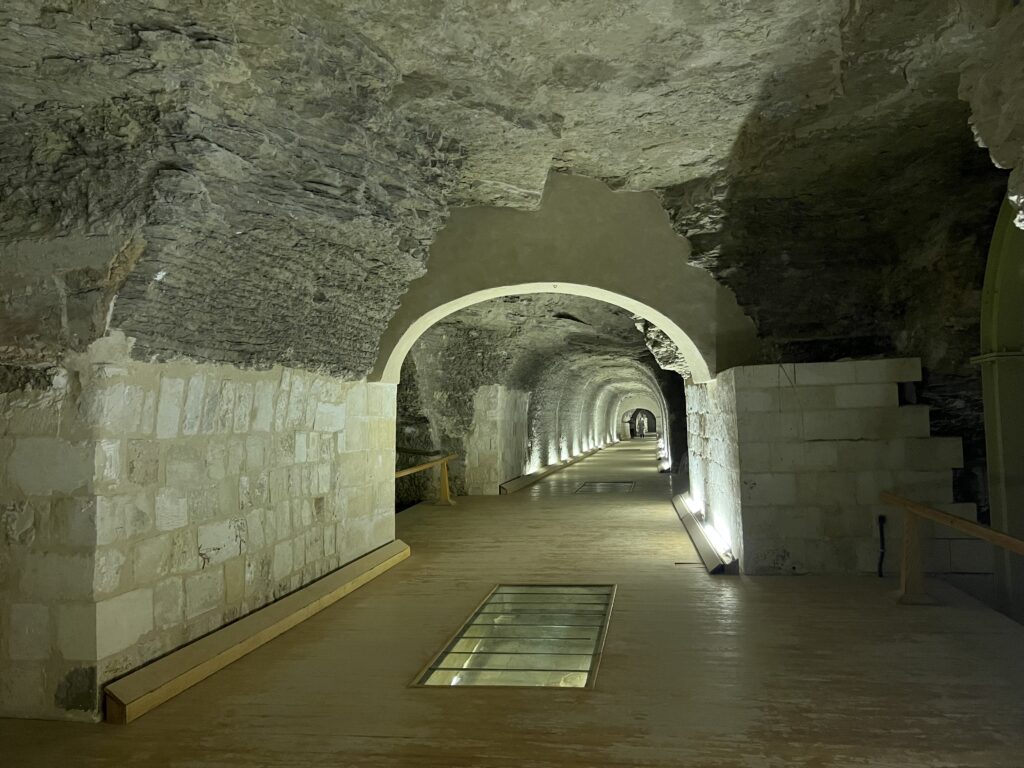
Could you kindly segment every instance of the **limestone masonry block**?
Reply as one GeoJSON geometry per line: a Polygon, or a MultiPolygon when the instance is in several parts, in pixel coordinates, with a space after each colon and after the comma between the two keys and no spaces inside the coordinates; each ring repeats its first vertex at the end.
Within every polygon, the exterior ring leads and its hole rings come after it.
{"type": "Polygon", "coordinates": [[[176,437],[179,432],[179,422],[180,422],[185,381],[181,379],[171,378],[163,378],[160,384],[160,391],[157,412],[156,434],[158,438],[176,437]]]}
{"type": "Polygon", "coordinates": [[[7,473],[10,480],[27,496],[44,496],[54,494],[71,494],[83,491],[91,485],[95,467],[95,456],[92,446],[86,442],[72,443],[53,437],[25,437],[16,441],[7,462],[7,473]]]}
{"type": "Polygon", "coordinates": [[[238,385],[236,396],[233,423],[233,431],[236,433],[247,433],[250,427],[254,397],[254,391],[252,383],[248,382],[243,382],[238,385]]]}
{"type": "Polygon", "coordinates": [[[902,466],[905,459],[905,448],[907,441],[903,439],[881,440],[861,439],[863,440],[847,440],[835,441],[831,443],[836,448],[838,465],[848,470],[871,469],[887,469],[902,466]]]}
{"type": "Polygon", "coordinates": [[[892,408],[854,408],[831,411],[807,412],[802,413],[803,438],[809,440],[840,440],[870,438],[911,437],[928,437],[930,432],[929,411],[928,406],[903,406],[892,408]]]}
{"type": "Polygon", "coordinates": [[[219,563],[240,555],[244,553],[246,546],[246,524],[243,518],[227,519],[200,526],[198,530],[198,542],[200,558],[207,564],[219,563]]]}
{"type": "Polygon", "coordinates": [[[139,541],[133,549],[133,572],[136,583],[141,584],[151,583],[163,577],[170,571],[172,550],[172,534],[163,534],[139,541]]]}
{"type": "Polygon", "coordinates": [[[949,503],[953,501],[952,482],[952,470],[947,468],[938,470],[926,471],[902,470],[895,473],[896,492],[926,504],[941,503],[949,503]]]}
{"type": "Polygon", "coordinates": [[[794,365],[792,384],[799,387],[807,386],[830,385],[844,384],[856,381],[855,362],[806,363],[802,363],[794,365]]]}
{"type": "Polygon", "coordinates": [[[104,547],[96,550],[93,583],[93,592],[97,595],[106,595],[119,591],[122,581],[122,574],[126,561],[124,553],[119,549],[111,547],[104,547]]]}
{"type": "MultiPolygon", "coordinates": [[[[787,411],[821,410],[834,408],[836,404],[836,386],[783,386],[777,390],[777,395],[780,409],[787,411]]],[[[741,396],[739,391],[737,397],[741,396]]]]}
{"type": "Polygon", "coordinates": [[[742,501],[762,505],[776,505],[795,504],[797,499],[796,484],[796,476],[788,473],[745,473],[742,478],[742,501]]]}
{"type": "Polygon", "coordinates": [[[97,485],[113,485],[119,482],[122,476],[122,463],[121,440],[106,439],[98,441],[96,445],[94,470],[95,474],[94,480],[97,485]]]}
{"type": "MultiPolygon", "coordinates": [[[[802,435],[803,424],[801,420],[801,414],[796,412],[741,412],[736,415],[735,423],[744,442],[791,440],[800,439],[802,435]]],[[[729,443],[737,438],[727,434],[723,436],[729,443]]]]}
{"type": "Polygon", "coordinates": [[[58,650],[65,661],[93,661],[97,659],[96,607],[93,601],[78,603],[67,603],[59,605],[57,612],[57,636],[58,650]]]}
{"type": "Polygon", "coordinates": [[[37,602],[52,604],[65,600],[75,600],[92,596],[94,569],[94,557],[90,554],[66,554],[30,552],[24,555],[18,581],[20,592],[28,598],[34,598],[37,602]]]}
{"type": "Polygon", "coordinates": [[[156,392],[146,391],[140,422],[139,433],[145,435],[153,435],[155,432],[155,425],[157,406],[157,396],[156,392]]]}
{"type": "Polygon", "coordinates": [[[280,582],[287,578],[291,573],[293,569],[292,547],[290,541],[285,541],[275,545],[273,556],[273,577],[275,581],[280,582]]]}
{"type": "Polygon", "coordinates": [[[14,604],[10,606],[5,634],[7,642],[8,656],[15,660],[35,660],[48,658],[51,652],[50,645],[51,630],[50,623],[50,609],[44,604],[14,604]]]}
{"type": "Polygon", "coordinates": [[[204,408],[203,424],[205,432],[207,424],[209,424],[209,432],[216,435],[222,435],[232,431],[233,427],[236,390],[235,382],[231,380],[219,380],[210,384],[216,391],[207,396],[207,402],[204,408]]]}
{"type": "Polygon", "coordinates": [[[794,382],[794,364],[773,364],[771,365],[745,366],[735,368],[725,373],[732,373],[735,389],[793,386],[794,382]]]}
{"type": "Polygon", "coordinates": [[[751,389],[738,390],[736,402],[737,411],[771,411],[780,409],[779,396],[779,389],[751,389]]]}
{"type": "Polygon", "coordinates": [[[130,483],[141,486],[148,486],[156,483],[159,469],[159,444],[152,440],[129,440],[127,444],[127,478],[130,483]]]}
{"type": "Polygon", "coordinates": [[[890,383],[880,384],[848,384],[835,386],[835,396],[836,406],[840,408],[859,408],[894,407],[899,405],[899,395],[897,385],[890,383]]]}
{"type": "Polygon", "coordinates": [[[156,528],[161,531],[173,530],[185,526],[188,521],[188,509],[186,497],[183,491],[169,488],[163,488],[157,492],[155,508],[156,528]]]}
{"type": "Polygon", "coordinates": [[[206,385],[206,376],[202,374],[195,374],[189,380],[187,394],[182,422],[182,434],[188,436],[197,434],[200,430],[202,423],[203,408],[206,385]]]}
{"type": "Polygon", "coordinates": [[[153,589],[145,588],[136,590],[96,603],[97,656],[101,659],[128,648],[153,629],[153,589]]]}
{"type": "Polygon", "coordinates": [[[48,703],[47,687],[44,681],[44,667],[39,664],[14,663],[5,669],[5,673],[0,678],[0,702],[4,702],[4,713],[22,717],[27,713],[42,712],[48,703]]]}
{"type": "Polygon", "coordinates": [[[276,388],[274,382],[268,381],[260,381],[255,383],[254,395],[252,430],[256,432],[265,432],[270,431],[273,419],[273,400],[276,388]]]}
{"type": "Polygon", "coordinates": [[[206,484],[208,476],[208,471],[201,457],[196,455],[193,451],[178,448],[168,453],[166,461],[166,481],[168,485],[180,488],[187,489],[206,484]]]}
{"type": "Polygon", "coordinates": [[[907,440],[904,444],[904,464],[907,469],[920,470],[955,468],[963,468],[963,448],[961,439],[954,437],[932,437],[927,439],[913,440],[907,440]]]}
{"type": "Polygon", "coordinates": [[[920,358],[901,358],[897,359],[863,360],[865,361],[855,361],[856,381],[860,383],[920,381],[922,377],[920,358]]]}
{"type": "Polygon", "coordinates": [[[186,617],[191,619],[223,605],[225,588],[223,568],[213,567],[191,576],[185,578],[185,605],[186,617]]]}
{"type": "Polygon", "coordinates": [[[175,574],[192,572],[200,569],[200,559],[198,555],[197,535],[195,529],[190,528],[176,531],[171,535],[171,552],[170,571],[175,574]]]}
{"type": "MultiPolygon", "coordinates": [[[[770,444],[770,467],[771,471],[792,472],[798,472],[808,470],[834,470],[839,466],[837,445],[831,442],[817,441],[819,442],[782,442],[770,444]]],[[[741,454],[741,466],[746,469],[743,463],[741,454]]]]}
{"type": "Polygon", "coordinates": [[[857,503],[858,475],[854,473],[838,471],[822,471],[810,473],[802,473],[797,476],[797,499],[798,503],[810,505],[852,505],[857,503]]]}
{"type": "Polygon", "coordinates": [[[184,588],[182,578],[172,577],[159,582],[154,589],[154,623],[157,629],[163,630],[181,625],[184,621],[184,588]]]}
{"type": "Polygon", "coordinates": [[[83,531],[83,536],[89,536],[90,542],[99,545],[106,545],[125,539],[128,528],[128,523],[126,519],[127,505],[124,500],[118,497],[102,496],[97,496],[92,504],[78,513],[77,518],[88,531],[83,531]]]}
{"type": "Polygon", "coordinates": [[[996,549],[993,545],[977,539],[949,539],[950,571],[954,573],[992,573],[994,569],[996,549]]]}
{"type": "Polygon", "coordinates": [[[319,403],[317,407],[314,423],[314,429],[323,432],[339,432],[346,428],[346,404],[319,403]]]}

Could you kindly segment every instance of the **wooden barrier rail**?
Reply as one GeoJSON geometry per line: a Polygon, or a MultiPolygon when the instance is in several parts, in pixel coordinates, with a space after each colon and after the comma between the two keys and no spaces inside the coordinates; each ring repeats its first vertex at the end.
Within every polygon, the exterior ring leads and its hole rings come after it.
{"type": "Polygon", "coordinates": [[[396,540],[367,554],[310,584],[158,659],[106,685],[104,690],[106,722],[127,724],[203,680],[329,606],[409,557],[410,549],[403,541],[396,540]]]}
{"type": "Polygon", "coordinates": [[[436,504],[452,506],[456,503],[451,499],[449,483],[448,462],[453,459],[457,458],[457,454],[450,454],[443,457],[411,467],[395,471],[395,477],[396,479],[406,476],[438,466],[440,466],[439,498],[436,504]]]}
{"type": "Polygon", "coordinates": [[[880,497],[883,503],[900,508],[904,511],[904,529],[901,574],[900,601],[907,603],[924,603],[933,602],[928,596],[924,586],[924,575],[921,554],[920,521],[926,518],[970,535],[1017,554],[1024,555],[1024,540],[897,495],[889,492],[883,492],[880,497]]]}

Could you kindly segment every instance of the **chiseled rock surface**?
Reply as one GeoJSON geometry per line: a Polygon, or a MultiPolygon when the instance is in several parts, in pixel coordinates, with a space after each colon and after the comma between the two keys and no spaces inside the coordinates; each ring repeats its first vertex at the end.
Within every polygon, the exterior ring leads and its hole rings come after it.
{"type": "MultiPolygon", "coordinates": [[[[1021,73],[1024,68],[1024,49],[1020,44],[1024,31],[1024,9],[1014,2],[1015,9],[1002,17],[976,60],[972,61],[961,82],[961,96],[971,104],[971,125],[978,143],[989,150],[992,160],[998,167],[1011,170],[1009,185],[1010,199],[1019,210],[1024,208],[1024,129],[1020,126],[1024,120],[1024,91],[1021,87],[1021,73]]],[[[1015,219],[1018,226],[1024,229],[1024,211],[1015,219]]]]}
{"type": "Polygon", "coordinates": [[[358,378],[372,361],[380,333],[409,281],[422,273],[426,249],[450,204],[536,206],[549,168],[598,177],[619,188],[660,190],[678,231],[693,242],[693,258],[731,288],[781,359],[829,359],[848,354],[920,354],[939,371],[958,374],[964,340],[974,337],[981,254],[1005,181],[970,139],[968,106],[957,95],[961,69],[975,72],[965,83],[975,109],[975,129],[1006,168],[1019,161],[1012,123],[1013,34],[1022,17],[993,2],[742,2],[510,3],[484,8],[473,2],[346,3],[245,1],[51,3],[11,0],[0,12],[3,171],[4,335],[5,356],[27,363],[52,360],[54,348],[83,346],[111,323],[138,338],[137,354],[250,364],[283,363],[358,378]]]}
{"type": "Polygon", "coordinates": [[[138,338],[137,354],[248,364],[283,363],[357,378],[372,364],[378,338],[408,281],[422,273],[426,248],[446,213],[445,197],[459,152],[443,134],[424,122],[407,120],[391,101],[402,75],[383,51],[351,26],[335,2],[281,3],[259,0],[145,2],[138,0],[87,3],[11,0],[0,9],[0,246],[3,293],[0,297],[0,352],[22,364],[53,360],[65,347],[82,348],[104,330],[115,293],[111,324],[138,338]]]}

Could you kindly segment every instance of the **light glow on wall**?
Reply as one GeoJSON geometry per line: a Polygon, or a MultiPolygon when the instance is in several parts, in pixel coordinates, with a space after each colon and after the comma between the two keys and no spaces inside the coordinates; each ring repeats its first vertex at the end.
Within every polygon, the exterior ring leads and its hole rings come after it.
{"type": "Polygon", "coordinates": [[[698,521],[708,540],[719,554],[726,560],[734,560],[731,538],[728,532],[722,530],[715,526],[713,522],[708,519],[702,502],[695,499],[690,493],[685,493],[682,498],[683,505],[698,521]]]}

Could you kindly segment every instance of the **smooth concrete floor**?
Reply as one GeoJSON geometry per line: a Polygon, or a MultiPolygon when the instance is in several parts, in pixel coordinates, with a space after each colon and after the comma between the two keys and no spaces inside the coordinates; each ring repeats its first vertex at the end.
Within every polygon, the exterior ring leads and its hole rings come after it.
{"type": "Polygon", "coordinates": [[[655,471],[654,441],[615,445],[511,496],[460,498],[455,508],[421,505],[398,515],[399,536],[412,546],[413,557],[349,597],[129,726],[0,720],[0,766],[173,766],[177,768],[223,768],[227,766],[638,766],[742,768],[832,767],[903,768],[1024,767],[1024,628],[954,590],[936,585],[945,604],[937,607],[901,607],[890,599],[894,583],[871,578],[779,577],[710,577],[704,572],[668,500],[670,478],[655,471]],[[409,688],[409,684],[498,582],[616,583],[618,591],[595,689],[409,688]],[[573,494],[584,480],[635,480],[636,488],[629,494],[573,494]]]}

